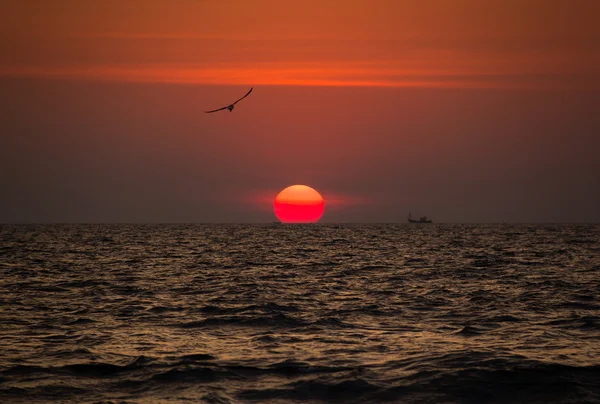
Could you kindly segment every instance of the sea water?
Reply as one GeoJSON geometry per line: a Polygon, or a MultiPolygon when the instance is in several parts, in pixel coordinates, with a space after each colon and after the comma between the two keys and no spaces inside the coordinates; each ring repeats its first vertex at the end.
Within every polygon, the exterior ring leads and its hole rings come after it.
{"type": "Polygon", "coordinates": [[[266,403],[307,402],[370,403],[381,402],[424,403],[600,403],[600,225],[361,225],[0,225],[0,401],[8,403],[30,402],[149,402],[266,403]]]}

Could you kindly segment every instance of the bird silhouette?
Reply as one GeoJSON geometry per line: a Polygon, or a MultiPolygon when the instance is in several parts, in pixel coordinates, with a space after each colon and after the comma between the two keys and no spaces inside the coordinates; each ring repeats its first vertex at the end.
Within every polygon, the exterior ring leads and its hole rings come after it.
{"type": "Polygon", "coordinates": [[[252,92],[253,88],[251,88],[245,95],[231,104],[227,106],[213,110],[207,111],[203,111],[206,113],[210,113],[217,112],[223,110],[229,110],[229,112],[232,112],[234,108],[234,105],[240,101],[245,98],[252,92]]]}

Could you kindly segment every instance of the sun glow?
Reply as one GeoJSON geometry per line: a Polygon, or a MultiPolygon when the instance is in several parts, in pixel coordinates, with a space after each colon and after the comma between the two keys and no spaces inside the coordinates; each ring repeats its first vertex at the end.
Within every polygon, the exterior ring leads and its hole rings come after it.
{"type": "Polygon", "coordinates": [[[322,196],[313,188],[303,185],[293,185],[282,190],[275,199],[274,204],[274,210],[277,217],[282,223],[314,223],[319,221],[323,214],[325,202],[322,196]]]}

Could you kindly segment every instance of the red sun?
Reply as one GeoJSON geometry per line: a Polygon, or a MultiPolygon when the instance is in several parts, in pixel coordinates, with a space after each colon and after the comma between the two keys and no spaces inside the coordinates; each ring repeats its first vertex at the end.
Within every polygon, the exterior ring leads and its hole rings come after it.
{"type": "Polygon", "coordinates": [[[275,199],[274,204],[274,210],[277,217],[282,223],[317,223],[323,214],[325,202],[322,196],[313,188],[303,185],[293,185],[286,188],[279,193],[275,199]]]}

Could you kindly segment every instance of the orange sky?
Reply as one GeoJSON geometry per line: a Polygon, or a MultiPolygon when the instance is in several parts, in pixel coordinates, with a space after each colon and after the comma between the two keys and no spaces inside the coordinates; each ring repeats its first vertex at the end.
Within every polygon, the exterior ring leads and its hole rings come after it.
{"type": "Polygon", "coordinates": [[[371,222],[404,221],[408,212],[440,222],[539,221],[600,221],[600,135],[600,27],[596,0],[6,0],[0,2],[0,190],[0,222],[29,222],[270,222],[274,220],[273,201],[279,191],[292,184],[308,184],[326,198],[324,222],[371,222]],[[231,112],[201,113],[223,106],[245,94],[252,85],[255,90],[231,112]]]}
{"type": "Polygon", "coordinates": [[[0,75],[124,81],[211,84],[294,85],[492,88],[581,88],[598,87],[599,37],[595,0],[575,0],[571,2],[556,0],[435,0],[413,1],[389,0],[304,0],[300,1],[260,0],[185,0],[101,1],[81,0],[29,1],[9,0],[2,3],[0,17],[0,75]]]}

